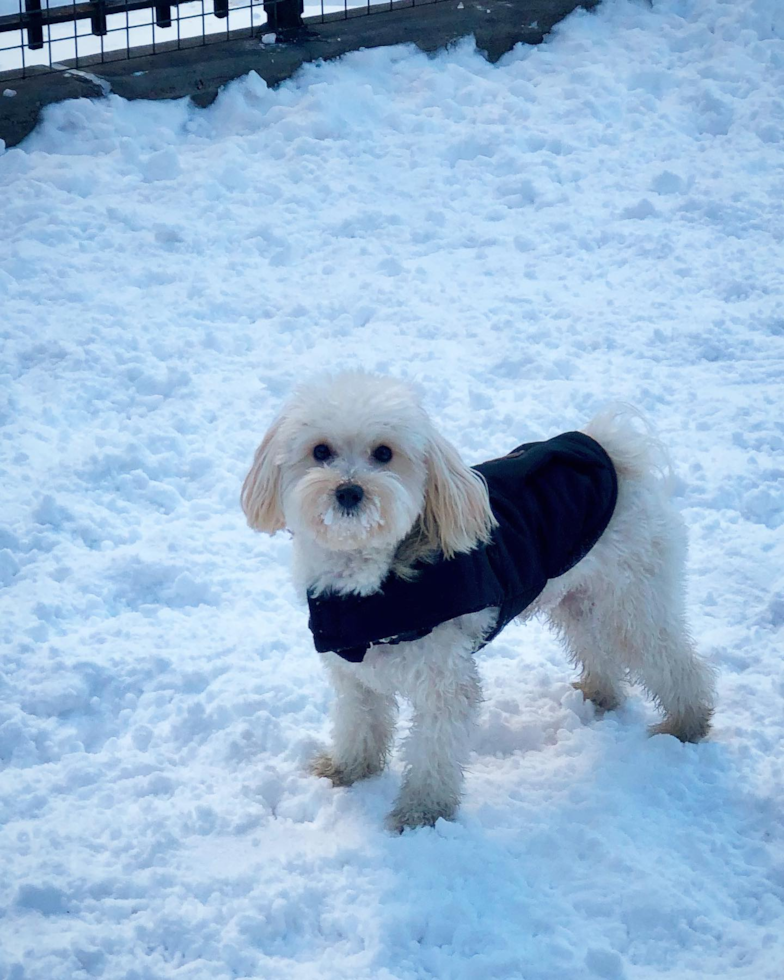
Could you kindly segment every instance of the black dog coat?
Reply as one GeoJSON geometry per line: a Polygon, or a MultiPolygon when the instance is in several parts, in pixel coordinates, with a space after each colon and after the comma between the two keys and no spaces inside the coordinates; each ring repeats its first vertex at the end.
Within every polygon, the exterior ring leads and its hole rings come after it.
{"type": "Polygon", "coordinates": [[[611,459],[596,441],[579,432],[569,432],[545,441],[521,445],[508,455],[473,467],[486,479],[492,511],[498,523],[490,542],[468,553],[416,565],[417,578],[407,582],[390,573],[377,593],[365,596],[324,593],[308,597],[311,629],[317,652],[333,651],[350,662],[361,662],[370,645],[397,643],[421,638],[445,621],[490,607],[500,607],[494,630],[479,645],[484,646],[539,596],[548,580],[562,575],[581,560],[604,532],[614,511],[617,497],[617,478],[611,459]]]}

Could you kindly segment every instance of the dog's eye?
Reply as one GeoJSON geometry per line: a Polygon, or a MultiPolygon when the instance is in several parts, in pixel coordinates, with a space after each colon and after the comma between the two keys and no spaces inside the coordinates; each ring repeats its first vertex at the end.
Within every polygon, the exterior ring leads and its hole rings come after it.
{"type": "Polygon", "coordinates": [[[312,452],[312,454],[315,460],[322,462],[329,460],[333,455],[332,451],[328,445],[322,443],[315,446],[312,452]]]}
{"type": "Polygon", "coordinates": [[[380,463],[387,463],[392,459],[393,453],[389,447],[385,445],[380,445],[374,449],[372,455],[375,460],[380,463]]]}

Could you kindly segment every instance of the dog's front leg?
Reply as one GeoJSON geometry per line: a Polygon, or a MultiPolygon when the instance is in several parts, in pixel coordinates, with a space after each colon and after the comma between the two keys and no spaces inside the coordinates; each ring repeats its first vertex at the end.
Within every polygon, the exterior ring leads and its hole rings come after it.
{"type": "Polygon", "coordinates": [[[329,778],[335,786],[346,786],[382,771],[387,762],[397,714],[397,703],[394,697],[378,694],[360,682],[348,667],[329,665],[329,673],[336,695],[332,710],[332,751],[318,755],[311,763],[311,771],[317,776],[329,778]]]}
{"type": "Polygon", "coordinates": [[[389,828],[400,833],[405,828],[434,825],[439,818],[453,819],[460,802],[464,777],[463,772],[468,758],[472,725],[481,696],[481,692],[475,662],[469,653],[451,651],[444,659],[436,657],[434,662],[423,662],[415,672],[415,683],[407,692],[414,709],[412,727],[404,745],[406,765],[403,784],[396,804],[388,819],[389,828]]]}

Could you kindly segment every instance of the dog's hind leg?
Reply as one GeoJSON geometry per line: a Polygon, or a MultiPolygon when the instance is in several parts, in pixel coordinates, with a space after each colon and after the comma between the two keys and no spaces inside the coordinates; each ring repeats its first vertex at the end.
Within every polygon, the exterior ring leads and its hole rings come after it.
{"type": "Polygon", "coordinates": [[[652,734],[670,734],[685,742],[698,741],[708,733],[715,700],[713,670],[698,655],[686,628],[676,576],[663,569],[662,573],[630,578],[624,589],[614,590],[594,610],[595,629],[613,645],[618,660],[626,666],[633,678],[640,681],[666,715],[663,722],[650,730],[652,734]]]}
{"type": "Polygon", "coordinates": [[[713,671],[697,654],[685,629],[668,624],[659,628],[649,642],[636,672],[640,680],[665,713],[665,720],[651,728],[651,734],[670,734],[684,742],[697,742],[708,734],[715,701],[713,671]]]}
{"type": "Polygon", "coordinates": [[[613,710],[619,706],[624,696],[623,684],[624,667],[594,628],[593,600],[588,592],[575,591],[567,594],[556,607],[549,612],[549,620],[561,638],[571,658],[581,669],[580,679],[572,685],[577,689],[601,711],[613,710]]]}
{"type": "Polygon", "coordinates": [[[586,430],[601,443],[612,459],[619,479],[617,508],[605,533],[585,559],[583,574],[593,596],[592,626],[610,656],[645,686],[665,714],[664,721],[651,731],[672,734],[683,741],[695,741],[707,735],[715,700],[713,671],[696,653],[686,625],[684,576],[687,546],[685,527],[670,498],[672,481],[667,453],[649,430],[635,428],[632,416],[623,409],[612,410],[593,420],[586,430]]]}
{"type": "Polygon", "coordinates": [[[393,736],[397,714],[397,703],[394,697],[377,693],[361,683],[349,670],[338,666],[329,670],[336,696],[332,710],[332,751],[318,755],[311,763],[311,771],[317,776],[329,778],[335,786],[346,786],[382,771],[387,762],[393,736]]]}

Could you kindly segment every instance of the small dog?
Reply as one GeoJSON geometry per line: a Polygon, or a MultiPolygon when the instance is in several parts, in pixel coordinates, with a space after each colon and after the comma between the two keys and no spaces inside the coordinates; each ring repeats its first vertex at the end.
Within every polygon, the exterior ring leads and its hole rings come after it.
{"type": "Polygon", "coordinates": [[[513,617],[545,613],[582,674],[575,686],[602,711],[619,705],[627,675],[642,683],[666,716],[652,731],[695,742],[707,734],[714,705],[713,671],[695,653],[684,617],[685,532],[667,492],[666,457],[655,439],[638,429],[630,410],[609,411],[591,421],[584,431],[521,447],[507,457],[471,469],[435,429],[410,386],[399,380],[356,372],[311,382],[299,388],[265,434],[242,488],[242,506],[251,527],[270,534],[287,527],[293,534],[295,583],[309,601],[314,638],[335,689],[332,749],[313,760],[312,772],[344,787],[383,770],[393,738],[399,694],[409,699],[415,714],[404,748],[406,774],[388,824],[396,832],[453,818],[459,805],[472,725],[481,696],[474,654],[513,617]]]}

